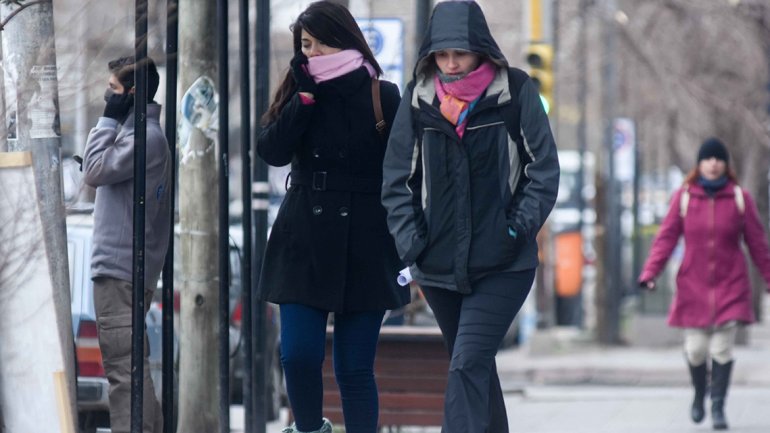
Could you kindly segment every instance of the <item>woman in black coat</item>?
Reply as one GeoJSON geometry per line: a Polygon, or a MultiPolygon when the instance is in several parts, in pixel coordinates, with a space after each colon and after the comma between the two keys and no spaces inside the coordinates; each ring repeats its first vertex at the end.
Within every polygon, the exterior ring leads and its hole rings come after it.
{"type": "Polygon", "coordinates": [[[354,19],[345,7],[325,1],[310,4],[292,26],[295,54],[288,72],[263,120],[265,126],[257,142],[257,152],[269,165],[280,166],[291,163],[290,186],[272,229],[264,259],[259,288],[259,299],[279,304],[281,313],[281,355],[289,397],[296,423],[288,432],[331,432],[331,425],[322,415],[322,374],[327,316],[334,312],[334,367],[341,394],[347,432],[375,433],[377,427],[378,401],[373,372],[374,355],[380,327],[385,311],[405,305],[409,300],[408,288],[398,286],[395,279],[402,266],[386,224],[386,212],[379,199],[382,182],[382,165],[389,128],[400,100],[398,89],[393,83],[375,80],[382,72],[354,19]],[[378,133],[374,112],[379,101],[387,127],[378,133]],[[378,102],[372,94],[376,89],[381,96],[378,102]]]}

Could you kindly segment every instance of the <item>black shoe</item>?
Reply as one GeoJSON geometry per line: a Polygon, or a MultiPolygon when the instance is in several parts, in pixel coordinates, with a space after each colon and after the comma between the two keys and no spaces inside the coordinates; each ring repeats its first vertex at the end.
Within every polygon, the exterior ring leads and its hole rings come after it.
{"type": "Polygon", "coordinates": [[[698,366],[695,366],[688,364],[692,383],[694,390],[694,398],[692,403],[690,415],[693,422],[698,423],[702,422],[705,416],[704,402],[706,394],[707,372],[707,363],[704,363],[698,366]]]}
{"type": "Polygon", "coordinates": [[[713,428],[715,430],[728,430],[728,424],[724,413],[724,409],[727,393],[729,387],[731,371],[733,366],[733,361],[723,364],[712,360],[712,376],[711,395],[712,405],[711,409],[713,428]]]}

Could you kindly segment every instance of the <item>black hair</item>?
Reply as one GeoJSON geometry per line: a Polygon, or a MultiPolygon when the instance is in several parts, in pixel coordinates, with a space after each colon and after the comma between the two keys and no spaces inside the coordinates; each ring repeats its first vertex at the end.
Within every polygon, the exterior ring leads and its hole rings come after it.
{"type": "MultiPolygon", "coordinates": [[[[382,70],[355,20],[347,8],[342,5],[330,1],[322,0],[310,4],[298,17],[290,28],[293,35],[293,51],[295,55],[301,50],[301,35],[303,30],[326,45],[335,48],[344,49],[354,49],[360,52],[363,56],[374,68],[378,77],[383,74],[382,70]]],[[[262,124],[268,124],[277,118],[281,110],[295,92],[296,84],[289,69],[276,92],[274,100],[269,109],[262,118],[262,124]]]]}
{"type": "MultiPolygon", "coordinates": [[[[126,91],[134,87],[135,58],[132,56],[125,56],[108,62],[108,69],[118,80],[124,87],[126,91]]],[[[146,57],[147,71],[147,77],[148,83],[147,90],[147,101],[152,102],[158,89],[160,78],[155,63],[151,58],[146,57]]]]}

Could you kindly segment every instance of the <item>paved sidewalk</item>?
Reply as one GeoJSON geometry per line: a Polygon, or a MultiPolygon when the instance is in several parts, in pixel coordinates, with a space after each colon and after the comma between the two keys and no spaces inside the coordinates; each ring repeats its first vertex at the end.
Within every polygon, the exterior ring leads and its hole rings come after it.
{"type": "MultiPolygon", "coordinates": [[[[648,386],[689,386],[689,375],[681,345],[659,348],[629,347],[603,347],[593,343],[573,344],[569,345],[570,349],[549,354],[533,355],[526,347],[500,351],[497,358],[498,371],[505,391],[510,392],[532,385],[579,385],[648,386]]],[[[734,355],[735,363],[732,382],[735,386],[770,387],[770,314],[766,314],[766,321],[748,327],[749,345],[735,347],[734,355]]]]}
{"type": "MultiPolygon", "coordinates": [[[[496,360],[505,394],[512,433],[691,433],[712,431],[709,417],[701,425],[694,425],[688,417],[691,394],[687,369],[680,345],[662,348],[620,347],[609,348],[586,342],[577,344],[573,342],[567,350],[554,350],[552,354],[533,355],[526,347],[500,351],[496,360]]],[[[766,322],[749,327],[749,345],[736,347],[734,357],[736,362],[726,412],[734,433],[770,433],[770,325],[766,322]]],[[[233,432],[242,432],[243,407],[232,407],[233,432]]],[[[402,428],[400,433],[440,433],[440,428],[402,428]]],[[[267,433],[279,433],[286,423],[278,421],[268,425],[267,433]]]]}

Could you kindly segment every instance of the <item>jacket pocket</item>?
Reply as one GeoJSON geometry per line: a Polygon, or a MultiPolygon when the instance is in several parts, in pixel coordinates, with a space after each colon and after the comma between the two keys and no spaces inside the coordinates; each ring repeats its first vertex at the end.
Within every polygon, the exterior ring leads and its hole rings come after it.
{"type": "Polygon", "coordinates": [[[512,264],[519,252],[516,241],[508,232],[508,225],[507,220],[502,209],[497,208],[495,212],[486,212],[490,215],[481,218],[475,222],[469,257],[468,268],[469,273],[487,271],[502,268],[512,264]]]}

